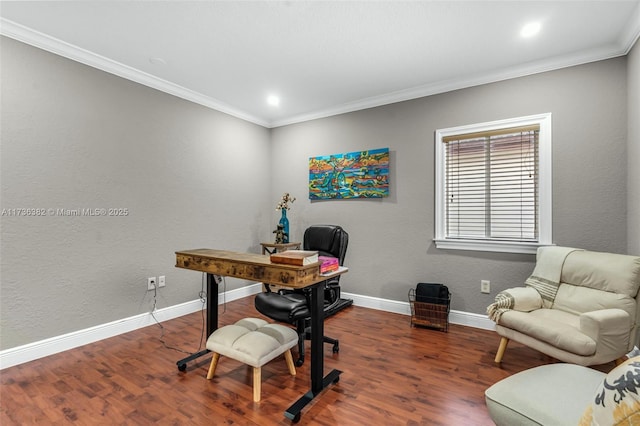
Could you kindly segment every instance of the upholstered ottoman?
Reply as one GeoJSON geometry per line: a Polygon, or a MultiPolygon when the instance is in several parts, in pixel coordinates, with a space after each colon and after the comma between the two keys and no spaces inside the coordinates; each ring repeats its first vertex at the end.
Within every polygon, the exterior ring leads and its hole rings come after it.
{"type": "Polygon", "coordinates": [[[586,425],[640,425],[640,357],[634,357],[613,369],[607,374],[584,366],[560,363],[541,366],[517,373],[498,382],[485,391],[486,404],[491,418],[499,426],[543,425],[547,426],[586,425]]]}
{"type": "Polygon", "coordinates": [[[295,368],[290,349],[298,343],[298,335],[294,329],[278,324],[271,324],[261,319],[255,318],[245,318],[232,325],[223,326],[212,333],[207,340],[206,348],[214,353],[206,379],[211,379],[214,375],[220,355],[226,356],[249,365],[253,367],[253,398],[255,402],[260,401],[261,393],[261,367],[276,357],[284,353],[285,359],[291,375],[296,375],[295,368]]]}

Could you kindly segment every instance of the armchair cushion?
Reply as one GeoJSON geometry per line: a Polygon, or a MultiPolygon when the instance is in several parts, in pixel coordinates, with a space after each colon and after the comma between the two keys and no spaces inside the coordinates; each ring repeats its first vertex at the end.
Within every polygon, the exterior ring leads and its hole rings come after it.
{"type": "Polygon", "coordinates": [[[517,330],[521,333],[543,342],[547,343],[560,349],[583,356],[593,355],[596,350],[596,343],[592,338],[580,331],[580,326],[579,317],[559,310],[549,309],[540,309],[527,313],[516,311],[509,311],[504,313],[500,320],[500,325],[512,329],[517,330]]]}
{"type": "Polygon", "coordinates": [[[629,296],[634,299],[637,295],[640,284],[640,257],[617,254],[584,251],[578,256],[567,256],[562,269],[561,282],[629,296]]]}
{"type": "Polygon", "coordinates": [[[624,310],[631,316],[635,315],[636,307],[636,299],[627,295],[562,283],[559,289],[553,308],[561,310],[577,315],[587,312],[615,308],[624,310]]]}

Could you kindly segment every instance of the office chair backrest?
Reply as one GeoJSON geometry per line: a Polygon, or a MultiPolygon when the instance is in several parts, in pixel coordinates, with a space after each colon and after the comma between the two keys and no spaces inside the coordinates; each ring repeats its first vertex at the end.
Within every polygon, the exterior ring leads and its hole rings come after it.
{"type": "Polygon", "coordinates": [[[342,227],[335,225],[314,225],[306,228],[303,239],[303,246],[304,250],[313,250],[318,251],[320,256],[329,256],[339,258],[339,264],[343,265],[344,260],[348,243],[348,234],[342,227]]]}

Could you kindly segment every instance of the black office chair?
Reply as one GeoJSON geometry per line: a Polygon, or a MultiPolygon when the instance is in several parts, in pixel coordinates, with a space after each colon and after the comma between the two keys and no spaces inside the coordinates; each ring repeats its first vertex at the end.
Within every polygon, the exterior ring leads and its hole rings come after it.
{"type": "MultiPolygon", "coordinates": [[[[277,293],[270,290],[269,284],[265,284],[265,291],[256,295],[254,303],[257,310],[264,315],[274,320],[295,325],[299,336],[298,348],[299,356],[296,365],[301,366],[304,362],[304,340],[310,338],[310,295],[308,289],[294,290],[281,289],[277,293]]],[[[310,227],[305,231],[303,241],[303,249],[318,251],[320,256],[329,256],[338,258],[339,264],[343,265],[348,243],[348,234],[341,226],[329,225],[315,225],[310,227]]],[[[325,281],[324,294],[324,313],[327,317],[352,304],[354,300],[341,298],[339,285],[340,275],[325,281]]],[[[334,353],[339,352],[339,341],[323,335],[323,341],[332,344],[334,353]]]]}

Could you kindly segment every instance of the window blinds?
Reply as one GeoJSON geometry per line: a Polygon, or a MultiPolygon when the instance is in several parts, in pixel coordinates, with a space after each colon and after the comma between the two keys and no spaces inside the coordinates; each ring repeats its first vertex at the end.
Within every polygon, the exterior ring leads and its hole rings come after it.
{"type": "Polygon", "coordinates": [[[528,126],[451,136],[442,139],[446,146],[445,194],[446,198],[446,228],[447,238],[458,239],[507,240],[513,241],[538,242],[538,147],[539,125],[528,126]]]}

